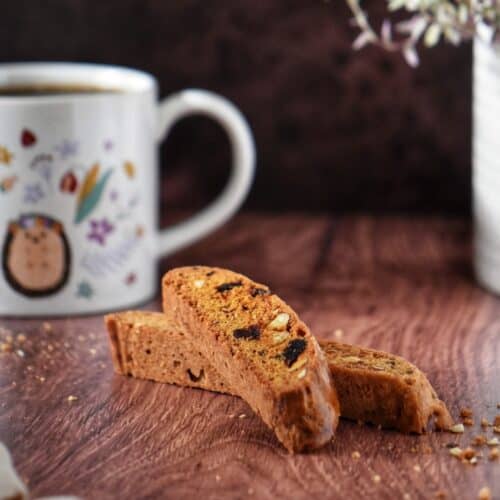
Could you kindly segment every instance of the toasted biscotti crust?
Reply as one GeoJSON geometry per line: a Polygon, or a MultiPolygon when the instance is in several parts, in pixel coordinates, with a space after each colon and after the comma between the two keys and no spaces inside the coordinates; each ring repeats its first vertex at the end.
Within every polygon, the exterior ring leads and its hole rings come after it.
{"type": "Polygon", "coordinates": [[[318,448],[330,440],[338,423],[339,407],[337,396],[323,352],[307,327],[289,306],[266,287],[242,275],[224,269],[196,266],[171,270],[164,276],[162,284],[164,311],[182,325],[182,332],[220,374],[233,391],[245,399],[253,409],[274,432],[285,447],[292,452],[318,448]]]}
{"type": "MultiPolygon", "coordinates": [[[[417,368],[403,358],[382,352],[340,343],[320,340],[320,345],[325,353],[337,389],[342,416],[357,421],[367,422],[408,433],[419,433],[424,432],[431,417],[436,416],[436,428],[448,429],[453,423],[444,403],[440,401],[425,375],[417,368]]],[[[105,319],[109,335],[115,371],[120,374],[185,386],[196,387],[219,392],[235,394],[222,377],[192,345],[171,318],[162,313],[134,311],[108,315],[105,319]]]]}

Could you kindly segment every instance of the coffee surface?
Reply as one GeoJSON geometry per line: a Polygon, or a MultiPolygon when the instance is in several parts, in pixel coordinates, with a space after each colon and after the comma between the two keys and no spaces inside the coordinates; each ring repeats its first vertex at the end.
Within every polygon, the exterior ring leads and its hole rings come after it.
{"type": "Polygon", "coordinates": [[[0,97],[17,96],[38,96],[57,95],[86,94],[111,93],[119,93],[120,89],[96,86],[85,84],[55,84],[45,83],[43,84],[34,84],[12,85],[0,87],[0,97]]]}

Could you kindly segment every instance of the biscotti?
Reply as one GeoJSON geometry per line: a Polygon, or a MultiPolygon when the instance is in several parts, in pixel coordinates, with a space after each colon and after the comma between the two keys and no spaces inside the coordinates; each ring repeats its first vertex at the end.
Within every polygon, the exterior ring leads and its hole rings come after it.
{"type": "Polygon", "coordinates": [[[307,327],[289,306],[266,287],[242,275],[224,269],[195,266],[171,270],[163,278],[162,287],[164,312],[177,321],[190,342],[212,365],[236,394],[242,397],[273,431],[285,447],[291,452],[317,448],[331,440],[339,419],[339,403],[324,354],[307,327]]]}
{"type": "MultiPolygon", "coordinates": [[[[338,394],[342,416],[349,419],[371,423],[406,432],[420,433],[425,431],[432,416],[436,416],[436,428],[448,429],[453,423],[444,403],[440,401],[426,377],[417,367],[400,357],[379,351],[328,341],[320,341],[320,345],[326,356],[338,394]]],[[[137,311],[113,314],[106,316],[106,323],[109,334],[114,367],[117,373],[125,375],[184,386],[196,387],[219,392],[236,394],[211,364],[194,348],[178,326],[165,314],[137,311]]]]}
{"type": "Polygon", "coordinates": [[[134,377],[185,386],[196,387],[218,392],[234,394],[219,374],[206,360],[197,349],[193,348],[183,333],[181,328],[172,326],[172,321],[168,321],[166,314],[155,312],[132,311],[105,315],[105,321],[109,335],[110,345],[114,369],[117,373],[134,377]]]}
{"type": "Polygon", "coordinates": [[[320,341],[321,348],[325,352],[340,400],[342,416],[359,421],[372,423],[387,428],[393,428],[404,432],[421,433],[426,431],[430,417],[435,417],[435,425],[437,429],[444,430],[448,429],[453,425],[453,421],[445,405],[439,398],[424,373],[415,366],[401,357],[384,352],[335,342],[320,341]]]}

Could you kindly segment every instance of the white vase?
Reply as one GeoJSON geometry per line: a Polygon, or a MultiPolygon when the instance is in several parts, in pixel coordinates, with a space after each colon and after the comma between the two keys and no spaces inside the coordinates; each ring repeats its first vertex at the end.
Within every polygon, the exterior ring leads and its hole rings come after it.
{"type": "Polygon", "coordinates": [[[477,39],[474,43],[473,98],[473,173],[472,178],[474,230],[474,265],[477,279],[482,286],[495,293],[500,294],[500,44],[490,45],[477,39]]]}

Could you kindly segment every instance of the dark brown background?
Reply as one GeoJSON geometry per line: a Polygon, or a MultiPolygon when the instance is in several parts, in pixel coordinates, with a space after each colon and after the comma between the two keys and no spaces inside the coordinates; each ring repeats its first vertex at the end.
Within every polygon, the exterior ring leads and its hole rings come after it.
{"type": "MultiPolygon", "coordinates": [[[[259,153],[257,182],[246,206],[251,209],[430,212],[468,213],[470,200],[470,47],[422,50],[422,66],[414,72],[398,57],[371,48],[355,55],[349,47],[357,32],[348,23],[348,12],[342,0],[328,3],[318,0],[175,0],[117,0],[97,2],[88,0],[47,0],[40,2],[13,0],[2,2],[0,30],[0,60],[64,60],[104,62],[138,67],[158,75],[163,95],[190,86],[212,89],[229,97],[244,111],[254,130],[259,153]]],[[[163,165],[169,164],[164,178],[168,199],[164,207],[193,208],[201,206],[215,194],[224,181],[230,159],[227,143],[222,130],[204,118],[189,118],[177,126],[162,150],[163,165]]],[[[369,11],[381,10],[386,2],[364,1],[369,11]]]]}

